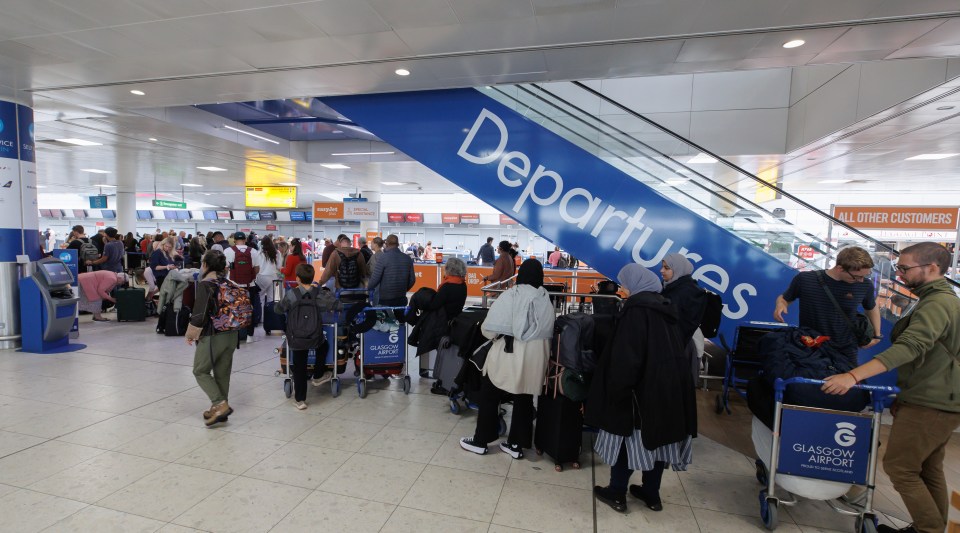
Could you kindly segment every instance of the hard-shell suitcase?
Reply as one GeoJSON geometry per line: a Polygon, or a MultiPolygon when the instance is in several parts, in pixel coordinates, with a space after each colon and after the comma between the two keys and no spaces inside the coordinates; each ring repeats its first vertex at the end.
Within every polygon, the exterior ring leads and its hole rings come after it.
{"type": "Polygon", "coordinates": [[[576,470],[580,468],[579,460],[582,442],[582,436],[583,416],[580,410],[581,404],[573,401],[559,394],[555,398],[552,392],[538,397],[536,425],[534,444],[538,455],[545,453],[554,460],[556,471],[562,471],[562,463],[571,463],[576,470]]]}
{"type": "Polygon", "coordinates": [[[274,302],[267,302],[263,310],[263,327],[266,334],[270,335],[273,331],[286,332],[286,319],[285,315],[274,312],[274,302]]]}
{"type": "Polygon", "coordinates": [[[166,304],[161,312],[158,320],[157,333],[161,333],[167,336],[184,336],[191,317],[191,309],[182,305],[179,311],[175,311],[172,304],[166,304]]]}
{"type": "Polygon", "coordinates": [[[447,343],[446,348],[443,341],[438,349],[435,364],[433,370],[433,377],[437,380],[433,386],[438,389],[442,388],[448,391],[454,387],[456,378],[460,372],[465,360],[459,356],[460,349],[457,345],[447,343]]]}
{"type": "Polygon", "coordinates": [[[117,321],[145,321],[146,317],[145,296],[145,290],[142,288],[127,288],[125,289],[118,289],[116,293],[116,299],[117,321]]]}

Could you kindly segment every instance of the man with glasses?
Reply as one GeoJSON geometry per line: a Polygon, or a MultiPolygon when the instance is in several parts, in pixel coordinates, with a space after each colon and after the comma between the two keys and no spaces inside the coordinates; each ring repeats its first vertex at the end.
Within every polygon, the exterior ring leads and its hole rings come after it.
{"type": "Polygon", "coordinates": [[[960,301],[944,276],[950,263],[950,253],[941,245],[931,242],[923,242],[902,250],[896,269],[903,284],[920,299],[912,311],[897,322],[891,333],[892,345],[873,359],[847,373],[828,377],[822,390],[832,394],[844,394],[857,383],[892,369],[898,369],[897,385],[902,389],[891,409],[894,420],[883,461],[884,468],[914,521],[913,525],[898,530],[886,525],[879,525],[880,532],[942,533],[946,527],[948,514],[948,490],[943,468],[946,446],[952,434],[960,425],[960,301]]]}
{"type": "Polygon", "coordinates": [[[859,246],[846,247],[838,253],[836,263],[832,268],[822,271],[801,272],[794,277],[786,291],[777,298],[774,314],[775,321],[782,322],[791,302],[800,298],[798,326],[811,328],[819,333],[830,337],[833,347],[848,358],[852,367],[857,365],[858,342],[849,324],[853,322],[859,307],[863,308],[876,333],[872,341],[863,348],[869,348],[880,341],[880,313],[876,303],[873,283],[869,279],[874,263],[869,253],[859,246]],[[825,288],[831,292],[846,317],[841,314],[825,292],[825,288]]]}

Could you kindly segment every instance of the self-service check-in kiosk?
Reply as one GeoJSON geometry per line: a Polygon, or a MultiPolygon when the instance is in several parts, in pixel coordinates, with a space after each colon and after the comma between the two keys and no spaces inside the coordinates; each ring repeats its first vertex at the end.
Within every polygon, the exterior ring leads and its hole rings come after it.
{"type": "Polygon", "coordinates": [[[21,321],[22,352],[45,353],[71,351],[84,348],[80,344],[69,345],[69,335],[77,313],[79,298],[74,295],[71,285],[75,280],[74,276],[63,261],[55,258],[44,258],[36,263],[37,268],[33,275],[19,280],[21,321]]]}

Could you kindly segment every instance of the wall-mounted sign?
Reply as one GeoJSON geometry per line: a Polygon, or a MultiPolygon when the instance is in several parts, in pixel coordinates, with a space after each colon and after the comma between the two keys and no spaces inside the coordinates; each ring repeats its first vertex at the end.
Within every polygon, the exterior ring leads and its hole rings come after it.
{"type": "Polygon", "coordinates": [[[447,224],[459,224],[461,221],[461,215],[457,214],[443,213],[441,216],[442,223],[447,224]]]}
{"type": "Polygon", "coordinates": [[[500,216],[499,214],[499,221],[500,225],[518,225],[518,222],[512,218],[506,215],[501,214],[500,216]]]}
{"type": "Polygon", "coordinates": [[[107,209],[107,196],[103,195],[98,195],[89,197],[90,209],[107,209]]]}
{"type": "Polygon", "coordinates": [[[248,186],[246,189],[245,202],[247,207],[264,207],[293,208],[297,208],[297,187],[281,186],[248,186]]]}
{"type": "Polygon", "coordinates": [[[167,208],[178,209],[187,209],[187,205],[186,202],[180,202],[165,200],[154,199],[152,202],[153,207],[167,208]]]}
{"type": "Polygon", "coordinates": [[[460,214],[460,222],[463,224],[479,224],[480,220],[479,214],[460,214]]]}
{"type": "Polygon", "coordinates": [[[313,218],[317,220],[340,220],[344,219],[344,204],[341,202],[314,202],[313,207],[313,218]]]}
{"type": "Polygon", "coordinates": [[[944,231],[955,231],[958,227],[958,207],[902,206],[834,206],[834,216],[846,224],[859,229],[925,230],[944,231]]]}
{"type": "Polygon", "coordinates": [[[405,216],[405,221],[409,223],[423,223],[423,213],[406,213],[405,216]]]}
{"type": "Polygon", "coordinates": [[[389,223],[400,223],[405,222],[405,217],[403,213],[387,213],[387,219],[389,223]]]}
{"type": "Polygon", "coordinates": [[[379,202],[357,201],[343,203],[343,220],[375,221],[379,219],[379,202]]]}
{"type": "Polygon", "coordinates": [[[277,231],[277,225],[269,224],[267,225],[266,226],[266,231],[277,231]]]}

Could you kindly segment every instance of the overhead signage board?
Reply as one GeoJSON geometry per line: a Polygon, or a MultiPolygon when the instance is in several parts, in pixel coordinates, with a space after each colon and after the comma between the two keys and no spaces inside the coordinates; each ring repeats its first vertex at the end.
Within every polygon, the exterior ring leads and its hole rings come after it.
{"type": "Polygon", "coordinates": [[[409,223],[423,223],[423,213],[405,213],[405,221],[409,223]]]}
{"type": "Polygon", "coordinates": [[[98,195],[89,197],[90,209],[107,209],[107,196],[103,195],[98,195]]]}
{"type": "Polygon", "coordinates": [[[187,205],[186,202],[180,202],[165,200],[154,199],[152,202],[153,207],[167,208],[178,209],[187,209],[187,205]]]}
{"type": "Polygon", "coordinates": [[[348,202],[343,204],[343,220],[374,221],[379,220],[379,202],[348,202]]]}
{"type": "Polygon", "coordinates": [[[834,206],[834,217],[848,225],[860,229],[921,230],[944,231],[955,231],[958,227],[958,207],[916,206],[834,206]]]}
{"type": "Polygon", "coordinates": [[[246,186],[245,201],[247,207],[297,208],[297,187],[285,186],[246,186]]]}
{"type": "Polygon", "coordinates": [[[341,202],[314,202],[313,207],[313,218],[316,220],[344,220],[344,204],[341,202]]]}
{"type": "Polygon", "coordinates": [[[459,224],[461,220],[460,214],[441,213],[442,223],[447,224],[459,224]]]}
{"type": "Polygon", "coordinates": [[[345,198],[343,198],[344,203],[351,202],[367,202],[369,198],[359,197],[349,197],[345,198]]]}
{"type": "Polygon", "coordinates": [[[500,225],[516,225],[520,224],[517,221],[510,217],[506,215],[500,214],[499,217],[499,221],[500,225]]]}
{"type": "Polygon", "coordinates": [[[463,224],[479,224],[480,220],[479,214],[474,213],[472,214],[460,214],[460,222],[463,224]]]}
{"type": "Polygon", "coordinates": [[[400,223],[405,222],[405,217],[403,213],[387,213],[387,219],[389,223],[400,223]]]}

